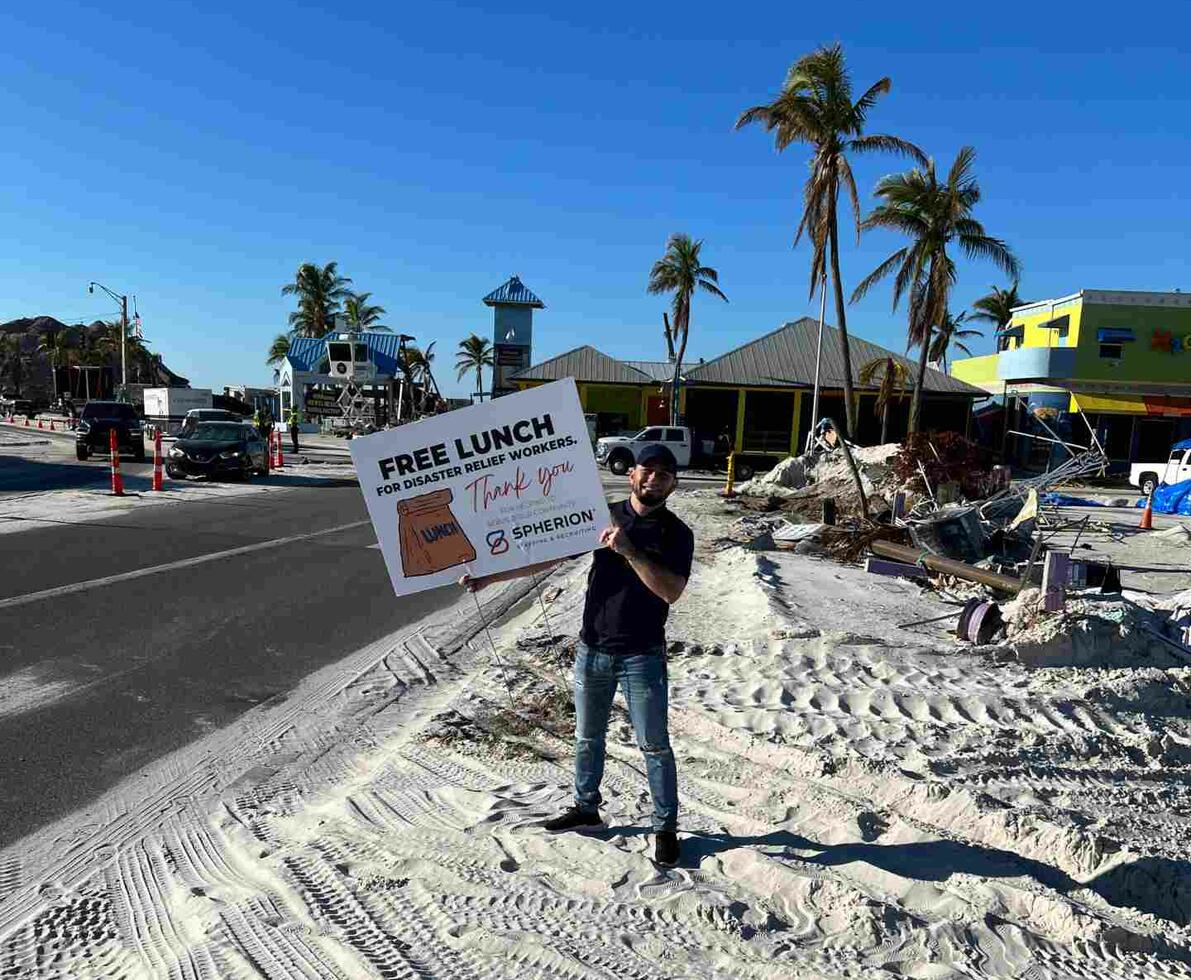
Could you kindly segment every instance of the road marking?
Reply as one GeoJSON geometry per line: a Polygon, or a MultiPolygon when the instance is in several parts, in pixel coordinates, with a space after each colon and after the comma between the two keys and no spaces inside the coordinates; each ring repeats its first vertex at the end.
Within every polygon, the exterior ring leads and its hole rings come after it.
{"type": "Polygon", "coordinates": [[[303,534],[288,536],[153,566],[84,581],[0,600],[0,610],[46,599],[90,590],[104,586],[177,569],[189,567],[229,557],[267,550],[300,541],[368,525],[370,521],[366,519],[303,534]]]}

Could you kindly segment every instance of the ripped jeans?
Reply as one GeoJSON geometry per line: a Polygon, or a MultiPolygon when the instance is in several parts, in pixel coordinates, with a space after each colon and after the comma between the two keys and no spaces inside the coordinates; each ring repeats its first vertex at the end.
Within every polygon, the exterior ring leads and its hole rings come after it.
{"type": "Polygon", "coordinates": [[[615,656],[579,642],[574,667],[574,697],[576,709],[575,798],[580,809],[595,811],[601,802],[599,788],[604,771],[606,732],[617,684],[621,685],[638,744],[644,755],[653,807],[652,827],[654,831],[676,831],[678,806],[675,762],[668,735],[668,679],[665,652],[660,647],[645,653],[615,656]]]}

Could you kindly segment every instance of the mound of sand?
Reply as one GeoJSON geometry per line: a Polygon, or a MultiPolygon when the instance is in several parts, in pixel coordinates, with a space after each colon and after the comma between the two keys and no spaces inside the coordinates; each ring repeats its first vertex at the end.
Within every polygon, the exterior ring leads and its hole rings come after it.
{"type": "Polygon", "coordinates": [[[1007,640],[1022,663],[1036,667],[1167,667],[1184,666],[1185,662],[1155,634],[1166,636],[1167,617],[1119,595],[1104,596],[1091,592],[1069,598],[1064,611],[1050,614],[1043,609],[1040,589],[1027,589],[1002,609],[1007,628],[1007,640]]]}

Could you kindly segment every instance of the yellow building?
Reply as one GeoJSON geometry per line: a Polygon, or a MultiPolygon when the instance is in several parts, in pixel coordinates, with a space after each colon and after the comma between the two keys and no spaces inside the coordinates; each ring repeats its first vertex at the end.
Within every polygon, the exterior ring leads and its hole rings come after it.
{"type": "Polygon", "coordinates": [[[1090,442],[1089,427],[1096,432],[1111,460],[1165,459],[1173,442],[1191,435],[1191,294],[1128,291],[1082,290],[1071,295],[1034,302],[1014,309],[1010,323],[997,334],[997,353],[954,361],[951,375],[1003,399],[1009,410],[1004,428],[1025,430],[1030,410],[1040,410],[1065,439],[1084,446],[1090,442]]]}

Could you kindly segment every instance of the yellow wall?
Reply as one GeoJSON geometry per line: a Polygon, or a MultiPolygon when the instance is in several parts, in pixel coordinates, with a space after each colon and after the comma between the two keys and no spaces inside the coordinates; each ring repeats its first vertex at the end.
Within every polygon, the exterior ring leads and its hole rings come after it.
{"type": "Polygon", "coordinates": [[[1025,316],[1015,317],[1011,322],[1011,326],[1021,326],[1025,328],[1023,341],[1020,346],[1029,347],[1077,347],[1079,342],[1079,327],[1082,309],[1082,300],[1078,299],[1062,303],[1038,307],[1025,316]],[[1042,329],[1042,324],[1063,316],[1069,317],[1068,337],[1061,342],[1058,338],[1058,330],[1042,329]]]}
{"type": "Polygon", "coordinates": [[[959,359],[952,362],[950,374],[954,377],[969,384],[989,390],[1000,385],[998,378],[998,368],[999,354],[991,354],[982,356],[959,359]]]}

